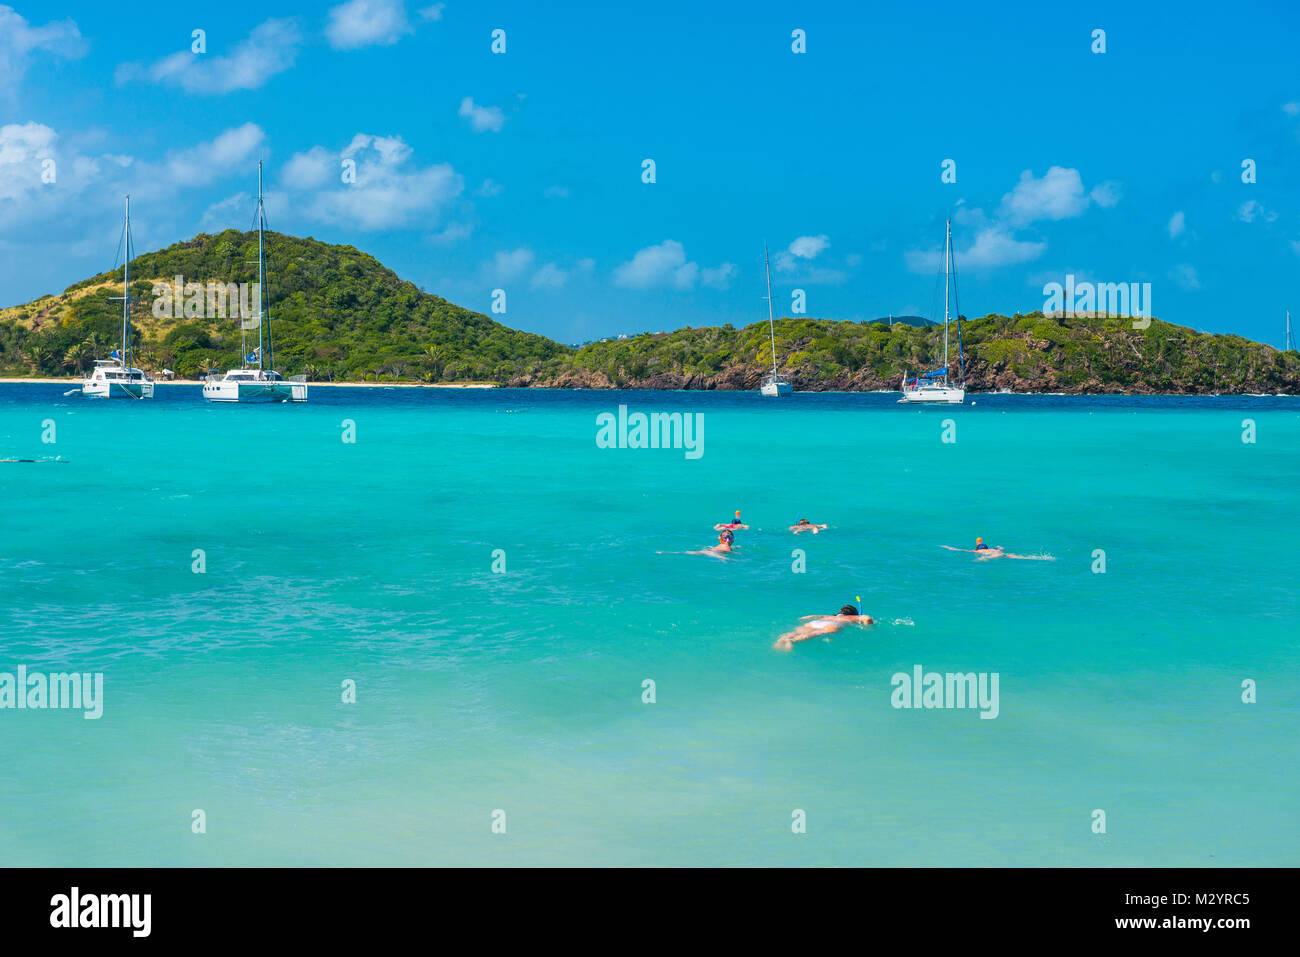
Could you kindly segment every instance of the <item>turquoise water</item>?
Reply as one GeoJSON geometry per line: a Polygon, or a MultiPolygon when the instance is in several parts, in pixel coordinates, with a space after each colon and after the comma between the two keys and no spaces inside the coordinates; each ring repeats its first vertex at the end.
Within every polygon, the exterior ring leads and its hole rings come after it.
{"type": "Polygon", "coordinates": [[[964,409],[907,409],[883,395],[801,395],[773,402],[750,395],[316,388],[306,407],[205,406],[194,387],[160,387],[157,401],[92,403],[52,385],[0,385],[0,455],[64,457],[66,464],[0,464],[0,670],[104,672],[104,714],[0,709],[0,857],[5,865],[613,864],[618,865],[1297,865],[1300,798],[1296,523],[1300,466],[1300,399],[1101,399],[982,395],[964,409]],[[999,673],[1000,715],[991,721],[970,710],[895,710],[890,676],[924,670],[999,673]],[[633,410],[702,414],[705,451],[597,448],[596,417],[624,402],[633,410]],[[879,624],[777,652],[771,644],[802,615],[834,611],[858,595],[879,624]],[[751,527],[731,561],[676,553],[712,544],[712,526],[739,508],[751,527]],[[970,546],[977,534],[1019,553],[1049,552],[1057,561],[979,561],[938,545],[970,546]],[[785,528],[801,516],[831,525],[827,533],[795,539],[785,528]],[[1241,702],[1243,679],[1257,682],[1258,703],[1241,702]],[[193,809],[206,812],[206,834],[191,833],[193,809]],[[807,833],[791,833],[794,809],[806,812],[807,833]],[[341,701],[343,680],[357,682],[356,704],[341,701]],[[1091,831],[1094,808],[1106,812],[1106,834],[1091,831]],[[491,832],[494,810],[506,811],[506,834],[491,832]],[[642,703],[642,680],[655,681],[656,703],[642,703]],[[1256,442],[1242,443],[1244,418],[1255,420],[1256,442]],[[343,419],[355,421],[356,443],[342,442],[343,419]],[[1093,574],[1094,549],[1105,550],[1106,573],[1093,574]],[[941,442],[945,418],[956,423],[956,442],[941,442]],[[192,572],[194,549],[205,551],[206,573],[192,572]],[[505,573],[493,572],[493,550],[505,550],[505,573]],[[47,418],[58,441],[40,441],[47,418]]]}

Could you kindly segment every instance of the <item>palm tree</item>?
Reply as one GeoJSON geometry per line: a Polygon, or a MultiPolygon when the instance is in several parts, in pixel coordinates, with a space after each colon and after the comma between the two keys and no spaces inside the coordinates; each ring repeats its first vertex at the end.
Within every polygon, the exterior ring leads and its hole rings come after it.
{"type": "Polygon", "coordinates": [[[62,361],[64,366],[74,373],[82,373],[85,369],[93,354],[93,348],[88,340],[72,346],[66,352],[62,361]]]}
{"type": "Polygon", "coordinates": [[[27,347],[26,352],[26,359],[32,368],[33,372],[39,373],[44,371],[44,367],[50,356],[50,350],[38,342],[27,347]]]}
{"type": "Polygon", "coordinates": [[[424,349],[424,359],[428,369],[426,377],[427,381],[437,381],[441,376],[447,356],[446,352],[441,346],[431,345],[424,349]]]}

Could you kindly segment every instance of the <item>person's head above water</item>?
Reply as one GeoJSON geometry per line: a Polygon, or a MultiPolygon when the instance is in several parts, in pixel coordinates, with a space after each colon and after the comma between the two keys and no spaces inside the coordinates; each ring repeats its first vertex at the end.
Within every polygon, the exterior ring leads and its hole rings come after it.
{"type": "Polygon", "coordinates": [[[801,525],[805,525],[810,524],[810,520],[803,518],[798,520],[797,524],[801,525]]]}
{"type": "Polygon", "coordinates": [[[857,608],[851,604],[847,604],[841,608],[839,614],[847,616],[857,616],[859,613],[857,608]]]}

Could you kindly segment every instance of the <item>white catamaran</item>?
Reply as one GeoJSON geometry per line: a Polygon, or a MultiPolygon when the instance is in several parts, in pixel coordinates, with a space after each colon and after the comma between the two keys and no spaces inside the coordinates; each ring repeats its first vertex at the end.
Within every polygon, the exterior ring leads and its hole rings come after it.
{"type": "MultiPolygon", "coordinates": [[[[257,205],[259,257],[258,312],[252,324],[259,330],[258,347],[248,354],[246,341],[241,338],[241,354],[243,358],[241,368],[229,370],[221,378],[211,374],[205,379],[202,390],[205,399],[215,402],[306,402],[308,389],[304,375],[287,380],[274,370],[273,343],[270,316],[265,307],[265,257],[264,234],[265,220],[262,185],[262,165],[259,161],[258,168],[259,192],[257,205]]],[[[245,333],[251,322],[241,315],[241,331],[245,333]]]]}
{"type": "Polygon", "coordinates": [[[760,389],[761,395],[773,397],[793,393],[793,387],[786,379],[779,375],[778,371],[775,348],[774,325],[774,318],[770,274],[770,264],[767,247],[765,243],[765,264],[767,293],[766,297],[769,308],[769,326],[771,343],[772,365],[772,371],[764,377],[760,389]]]}
{"type": "Polygon", "coordinates": [[[132,252],[129,211],[129,196],[127,196],[123,247],[124,265],[123,326],[121,347],[111,352],[109,360],[95,360],[93,371],[83,381],[81,391],[83,395],[94,398],[152,398],[154,393],[154,383],[142,370],[131,366],[132,345],[131,340],[131,298],[129,271],[132,252]]]}
{"type": "Polygon", "coordinates": [[[902,384],[903,396],[900,402],[922,402],[948,404],[963,404],[965,395],[964,362],[961,339],[960,311],[957,316],[958,352],[960,374],[958,385],[952,385],[949,376],[949,282],[951,278],[953,306],[956,304],[955,266],[952,255],[951,220],[946,225],[945,258],[944,325],[944,364],[942,368],[912,376],[905,371],[902,384]]]}

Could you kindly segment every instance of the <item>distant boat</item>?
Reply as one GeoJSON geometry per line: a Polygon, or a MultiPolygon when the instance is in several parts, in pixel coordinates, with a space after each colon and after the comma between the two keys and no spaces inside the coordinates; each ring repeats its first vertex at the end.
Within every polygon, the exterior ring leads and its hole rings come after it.
{"type": "Polygon", "coordinates": [[[130,289],[129,268],[133,248],[130,229],[129,200],[127,195],[125,217],[123,251],[125,261],[124,268],[123,323],[122,343],[119,349],[113,351],[108,360],[95,360],[93,371],[83,382],[81,390],[83,395],[93,398],[130,398],[137,399],[152,398],[154,393],[154,382],[140,369],[130,366],[132,353],[130,311],[132,299],[130,289]]]}
{"type": "Polygon", "coordinates": [[[960,377],[958,385],[952,385],[949,378],[949,286],[952,279],[953,299],[955,305],[955,266],[952,255],[951,220],[946,223],[945,257],[944,357],[943,367],[926,373],[919,373],[914,377],[905,371],[902,384],[903,396],[900,402],[917,402],[947,404],[963,404],[965,399],[964,360],[961,342],[960,315],[958,310],[957,324],[960,377]]]}
{"type": "Polygon", "coordinates": [[[769,307],[769,326],[771,343],[772,365],[772,371],[764,377],[760,387],[760,393],[764,396],[774,397],[782,395],[790,394],[794,391],[792,386],[786,379],[779,375],[775,351],[774,322],[770,276],[770,263],[767,247],[765,243],[765,262],[767,293],[766,297],[769,307]]]}
{"type": "MultiPolygon", "coordinates": [[[[287,380],[274,370],[273,342],[270,316],[265,307],[265,257],[264,234],[265,220],[262,185],[262,162],[258,163],[259,190],[257,211],[258,215],[259,269],[257,326],[259,334],[257,347],[249,354],[246,339],[241,339],[242,368],[229,370],[221,378],[214,375],[207,376],[202,387],[203,397],[214,402],[306,402],[308,388],[304,376],[296,376],[291,380],[287,380]]],[[[241,332],[247,332],[247,322],[241,315],[241,332]]]]}

